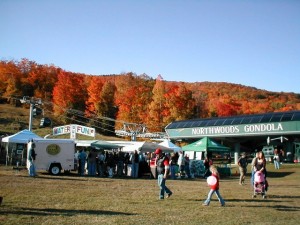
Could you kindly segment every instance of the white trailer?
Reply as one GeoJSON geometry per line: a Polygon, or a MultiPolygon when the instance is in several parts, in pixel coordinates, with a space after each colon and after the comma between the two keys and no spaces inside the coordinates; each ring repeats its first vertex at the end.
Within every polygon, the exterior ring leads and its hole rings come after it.
{"type": "MultiPolygon", "coordinates": [[[[35,148],[36,158],[34,163],[36,170],[41,170],[48,171],[51,175],[56,175],[60,174],[63,169],[64,172],[74,170],[74,165],[75,143],[73,140],[67,139],[33,139],[33,141],[28,143],[27,158],[28,158],[29,149],[30,149],[33,142],[35,144],[35,148]]],[[[27,168],[29,168],[29,163],[27,160],[27,168]]]]}

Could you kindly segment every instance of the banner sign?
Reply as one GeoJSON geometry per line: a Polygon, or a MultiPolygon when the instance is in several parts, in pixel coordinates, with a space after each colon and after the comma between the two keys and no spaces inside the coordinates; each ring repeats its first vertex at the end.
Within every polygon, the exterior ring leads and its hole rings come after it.
{"type": "Polygon", "coordinates": [[[198,127],[188,128],[166,129],[167,134],[171,138],[189,138],[211,136],[227,136],[225,137],[234,136],[250,136],[269,135],[273,135],[296,134],[300,134],[300,121],[287,121],[289,122],[272,123],[250,124],[232,125],[220,126],[198,127]]]}
{"type": "Polygon", "coordinates": [[[75,139],[76,138],[76,134],[80,134],[88,136],[95,137],[95,128],[88,127],[80,125],[72,124],[71,125],[67,125],[58,127],[54,127],[53,130],[53,135],[59,135],[66,134],[70,133],[71,139],[75,139]]]}

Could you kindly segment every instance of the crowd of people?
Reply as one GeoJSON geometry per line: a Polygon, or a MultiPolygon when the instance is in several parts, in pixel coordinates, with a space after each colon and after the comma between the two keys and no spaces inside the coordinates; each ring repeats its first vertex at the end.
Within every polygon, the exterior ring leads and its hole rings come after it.
{"type": "MultiPolygon", "coordinates": [[[[109,177],[109,178],[116,177],[131,176],[129,177],[137,178],[143,176],[143,174],[151,173],[151,162],[154,163],[156,157],[155,152],[151,153],[150,152],[144,153],[139,152],[136,150],[133,152],[124,152],[120,150],[116,151],[104,151],[102,150],[98,151],[94,148],[90,148],[89,151],[85,148],[82,148],[75,153],[75,161],[77,166],[78,174],[82,176],[86,175],[90,176],[109,177]]],[[[190,167],[190,160],[188,155],[184,155],[182,151],[179,152],[166,153],[162,153],[168,157],[170,167],[170,171],[169,171],[171,179],[191,178],[190,167]]]]}
{"type": "Polygon", "coordinates": [[[150,172],[150,161],[152,157],[153,157],[151,153],[139,153],[136,151],[130,153],[121,151],[122,150],[114,151],[106,151],[102,150],[98,151],[94,148],[90,148],[88,152],[86,148],[82,148],[75,153],[75,161],[77,165],[78,174],[82,176],[86,175],[90,176],[109,177],[109,178],[116,177],[130,176],[134,178],[140,177],[143,173],[150,172]]]}

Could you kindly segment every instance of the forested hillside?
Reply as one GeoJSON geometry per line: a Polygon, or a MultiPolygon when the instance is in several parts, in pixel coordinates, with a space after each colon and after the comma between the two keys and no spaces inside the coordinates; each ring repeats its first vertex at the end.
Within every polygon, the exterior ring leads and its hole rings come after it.
{"type": "Polygon", "coordinates": [[[202,82],[192,83],[168,81],[158,78],[154,79],[145,74],[138,75],[133,73],[106,75],[92,75],[82,74],[66,71],[54,65],[41,65],[27,59],[19,61],[0,61],[0,93],[3,99],[7,99],[15,105],[17,100],[27,96],[42,99],[45,115],[55,116],[56,120],[62,123],[82,123],[97,127],[99,133],[110,133],[115,129],[121,129],[124,124],[117,121],[141,124],[145,124],[150,132],[161,132],[167,124],[175,120],[182,120],[196,118],[216,117],[281,111],[300,110],[300,93],[271,92],[237,84],[218,82],[202,82]]]}

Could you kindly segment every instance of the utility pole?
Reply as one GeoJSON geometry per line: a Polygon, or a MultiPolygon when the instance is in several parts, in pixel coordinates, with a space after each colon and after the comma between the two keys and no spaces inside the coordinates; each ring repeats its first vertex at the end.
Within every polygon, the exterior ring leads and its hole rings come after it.
{"type": "Polygon", "coordinates": [[[20,100],[22,104],[30,104],[29,121],[29,131],[32,131],[32,126],[33,114],[34,106],[38,106],[43,104],[42,103],[41,99],[30,98],[29,96],[24,96],[23,99],[20,100]]]}

